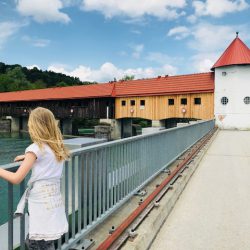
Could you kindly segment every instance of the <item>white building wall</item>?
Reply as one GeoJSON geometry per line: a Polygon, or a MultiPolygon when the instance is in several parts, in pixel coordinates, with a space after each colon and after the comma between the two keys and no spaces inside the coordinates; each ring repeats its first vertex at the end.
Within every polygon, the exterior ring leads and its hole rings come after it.
{"type": "Polygon", "coordinates": [[[250,97],[250,65],[239,65],[237,66],[228,66],[217,68],[215,70],[215,113],[216,123],[220,128],[225,129],[235,129],[246,130],[250,129],[250,104],[244,104],[244,97],[250,97]],[[221,100],[222,97],[227,97],[228,101],[227,105],[222,105],[221,100]],[[226,74],[222,72],[226,72],[226,74]]]}

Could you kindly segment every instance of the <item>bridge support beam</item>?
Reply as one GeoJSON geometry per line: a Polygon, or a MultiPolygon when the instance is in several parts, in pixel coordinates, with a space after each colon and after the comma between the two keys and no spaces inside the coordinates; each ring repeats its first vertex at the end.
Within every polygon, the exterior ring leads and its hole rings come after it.
{"type": "Polygon", "coordinates": [[[61,130],[63,135],[72,135],[72,119],[62,119],[64,120],[60,120],[60,124],[61,130]]]}
{"type": "Polygon", "coordinates": [[[164,120],[152,120],[152,127],[165,127],[165,125],[164,120]]]}

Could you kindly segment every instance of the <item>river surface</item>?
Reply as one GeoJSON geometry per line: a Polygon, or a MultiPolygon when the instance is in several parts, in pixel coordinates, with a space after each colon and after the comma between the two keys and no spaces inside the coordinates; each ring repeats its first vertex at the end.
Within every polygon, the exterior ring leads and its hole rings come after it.
{"type": "MultiPolygon", "coordinates": [[[[7,133],[0,133],[0,167],[5,164],[13,162],[14,158],[18,155],[23,154],[25,149],[31,142],[29,137],[28,134],[22,133],[17,133],[13,134],[7,133]]],[[[1,179],[0,180],[0,225],[1,225],[6,222],[7,222],[7,215],[8,197],[7,192],[8,194],[8,187],[7,182],[1,179]]],[[[18,186],[14,186],[14,208],[15,210],[19,197],[19,188],[18,186]]]]}

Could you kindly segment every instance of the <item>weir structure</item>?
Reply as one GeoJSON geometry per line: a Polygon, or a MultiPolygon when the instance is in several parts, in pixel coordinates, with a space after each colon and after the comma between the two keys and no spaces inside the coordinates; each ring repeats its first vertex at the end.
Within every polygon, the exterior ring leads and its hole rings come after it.
{"type": "MultiPolygon", "coordinates": [[[[57,249],[73,249],[79,242],[85,238],[88,233],[114,213],[119,207],[125,203],[144,186],[158,175],[162,170],[167,168],[175,160],[214,128],[215,120],[208,120],[182,127],[169,129],[146,135],[137,136],[75,150],[71,151],[71,157],[70,161],[65,163],[63,179],[62,180],[62,191],[64,199],[67,218],[69,222],[69,232],[56,242],[57,249]]],[[[27,231],[27,214],[17,218],[13,218],[14,208],[14,196],[13,185],[7,182],[8,188],[8,222],[6,226],[7,230],[0,230],[1,234],[0,249],[2,250],[25,249],[25,239],[27,231]]],[[[2,166],[5,169],[15,172],[19,165],[15,163],[2,166]]],[[[27,178],[18,187],[20,196],[24,191],[27,178]]]]}

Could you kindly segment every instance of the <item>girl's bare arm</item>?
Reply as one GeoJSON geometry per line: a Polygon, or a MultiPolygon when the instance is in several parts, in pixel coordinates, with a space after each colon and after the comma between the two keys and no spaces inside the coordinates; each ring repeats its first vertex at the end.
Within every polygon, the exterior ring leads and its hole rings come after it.
{"type": "Polygon", "coordinates": [[[28,173],[32,167],[36,159],[36,155],[35,154],[31,152],[27,152],[25,155],[24,161],[23,161],[18,169],[15,173],[0,168],[0,178],[2,178],[14,184],[19,184],[25,177],[28,173]]]}
{"type": "Polygon", "coordinates": [[[19,155],[15,157],[14,162],[23,161],[25,157],[25,155],[19,155]]]}

